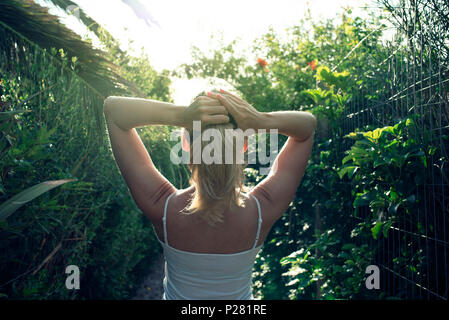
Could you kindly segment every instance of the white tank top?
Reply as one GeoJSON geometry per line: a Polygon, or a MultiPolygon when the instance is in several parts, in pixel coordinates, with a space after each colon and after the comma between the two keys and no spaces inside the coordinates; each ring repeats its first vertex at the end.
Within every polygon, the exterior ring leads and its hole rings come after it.
{"type": "Polygon", "coordinates": [[[163,300],[217,300],[221,299],[234,300],[247,300],[254,299],[251,292],[252,270],[256,256],[262,246],[256,247],[259,238],[262,221],[260,204],[258,200],[255,196],[251,195],[255,200],[258,208],[258,224],[256,236],[253,247],[248,250],[231,254],[220,254],[198,253],[184,251],[171,247],[167,241],[166,218],[168,201],[176,193],[172,193],[167,198],[164,209],[163,222],[164,242],[159,240],[163,247],[165,258],[165,277],[163,281],[164,293],[163,300]]]}

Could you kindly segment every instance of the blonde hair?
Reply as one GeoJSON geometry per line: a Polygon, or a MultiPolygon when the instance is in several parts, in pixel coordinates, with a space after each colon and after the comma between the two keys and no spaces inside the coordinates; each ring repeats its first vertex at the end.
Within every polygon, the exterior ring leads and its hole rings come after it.
{"type": "MultiPolygon", "coordinates": [[[[237,164],[237,152],[243,152],[240,150],[236,150],[237,135],[225,135],[227,129],[236,129],[236,125],[233,120],[228,123],[222,124],[212,124],[201,127],[201,134],[207,129],[212,128],[219,132],[221,137],[221,144],[216,147],[221,147],[222,153],[222,160],[219,164],[215,163],[207,164],[202,161],[198,164],[193,163],[193,152],[190,153],[190,158],[189,167],[191,171],[190,183],[196,187],[188,205],[181,212],[190,214],[197,213],[213,227],[217,223],[223,222],[224,212],[229,208],[232,210],[238,207],[245,207],[244,198],[242,193],[248,191],[245,185],[244,167],[248,164],[243,156],[244,164],[237,164]],[[230,144],[232,138],[233,153],[232,164],[225,164],[225,149],[226,139],[230,144]]],[[[201,151],[211,142],[201,140],[201,151]]],[[[186,128],[186,133],[191,138],[187,141],[192,141],[192,132],[186,128]]],[[[192,151],[192,144],[190,144],[190,150],[192,151]]]]}

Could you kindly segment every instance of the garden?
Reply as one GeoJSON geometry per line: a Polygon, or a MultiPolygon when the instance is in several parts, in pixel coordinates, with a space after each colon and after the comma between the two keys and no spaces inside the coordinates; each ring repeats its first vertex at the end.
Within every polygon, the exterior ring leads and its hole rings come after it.
{"type": "MultiPolygon", "coordinates": [[[[259,111],[296,110],[312,112],[318,120],[313,152],[303,179],[288,209],[273,228],[257,258],[253,274],[253,294],[258,299],[282,300],[389,299],[448,300],[449,196],[448,142],[449,132],[449,4],[442,0],[379,0],[360,17],[349,7],[333,19],[314,19],[310,10],[282,35],[271,29],[253,43],[250,55],[237,52],[237,40],[227,43],[219,39],[208,53],[193,47],[191,61],[173,70],[155,71],[144,52],[138,57],[128,54],[114,37],[82,11],[79,18],[102,42],[101,49],[81,38],[65,26],[45,8],[30,0],[15,1],[1,0],[0,5],[0,240],[0,299],[132,299],[161,248],[150,223],[134,203],[113,158],[103,115],[103,100],[110,95],[127,95],[172,102],[171,79],[221,79],[259,111]],[[80,290],[67,290],[65,267],[78,264],[82,273],[80,290]],[[367,266],[376,266],[380,273],[379,288],[366,286],[367,266]]],[[[186,165],[174,165],[169,161],[170,149],[177,142],[169,141],[171,127],[147,127],[137,129],[157,168],[179,189],[189,186],[189,171],[186,165]]],[[[245,169],[247,184],[255,186],[262,178],[255,163],[245,169]]],[[[52,5],[65,9],[74,2],[52,0],[52,5]]],[[[287,138],[280,136],[280,147],[287,138]]]]}

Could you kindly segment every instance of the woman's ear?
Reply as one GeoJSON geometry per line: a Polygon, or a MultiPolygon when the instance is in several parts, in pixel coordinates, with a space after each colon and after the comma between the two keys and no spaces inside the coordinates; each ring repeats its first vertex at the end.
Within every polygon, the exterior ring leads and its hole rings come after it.
{"type": "Polygon", "coordinates": [[[190,152],[190,136],[188,132],[185,128],[183,128],[181,137],[182,149],[182,150],[186,152],[190,152]]]}

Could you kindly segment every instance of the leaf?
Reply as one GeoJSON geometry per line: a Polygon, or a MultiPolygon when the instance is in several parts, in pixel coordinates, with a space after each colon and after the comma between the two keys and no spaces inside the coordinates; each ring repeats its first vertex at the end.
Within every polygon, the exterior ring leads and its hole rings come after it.
{"type": "Polygon", "coordinates": [[[420,158],[424,166],[424,168],[427,168],[427,161],[426,157],[422,157],[420,158]]]}
{"type": "Polygon", "coordinates": [[[409,118],[406,120],[406,125],[407,127],[415,125],[414,124],[414,123],[413,119],[409,118]]]}
{"type": "Polygon", "coordinates": [[[374,199],[373,194],[369,192],[367,192],[363,194],[358,193],[356,199],[355,199],[353,204],[354,208],[364,206],[369,205],[370,201],[374,199]]]}
{"type": "Polygon", "coordinates": [[[377,239],[378,236],[382,228],[383,222],[379,221],[377,221],[374,227],[371,229],[373,238],[376,239],[377,239]]]}
{"type": "Polygon", "coordinates": [[[394,134],[394,128],[391,126],[386,126],[388,127],[384,127],[382,130],[382,133],[389,133],[394,134]]]}
{"type": "Polygon", "coordinates": [[[34,199],[44,193],[56,187],[71,181],[75,181],[78,179],[64,179],[58,180],[46,181],[26,189],[18,194],[9,199],[5,202],[0,205],[0,221],[5,219],[26,203],[34,199]]]}
{"type": "Polygon", "coordinates": [[[343,168],[338,171],[338,174],[341,180],[343,178],[345,174],[348,174],[348,178],[351,179],[353,175],[356,171],[359,168],[356,166],[348,166],[343,168]]]}
{"type": "Polygon", "coordinates": [[[355,262],[353,260],[349,259],[345,261],[345,264],[350,265],[355,265],[355,262]]]}
{"type": "Polygon", "coordinates": [[[387,238],[389,229],[390,229],[393,223],[393,221],[392,220],[385,222],[385,224],[383,226],[383,234],[385,238],[387,238]]]}
{"type": "Polygon", "coordinates": [[[375,160],[373,164],[373,167],[376,168],[382,165],[388,164],[387,160],[386,162],[385,159],[381,158],[376,160],[375,160]]]}
{"type": "Polygon", "coordinates": [[[350,155],[345,156],[342,161],[342,164],[344,164],[349,161],[352,160],[353,157],[351,153],[350,155]]]}
{"type": "Polygon", "coordinates": [[[398,145],[399,143],[399,141],[395,140],[394,140],[383,148],[388,149],[398,145]]]}
{"type": "Polygon", "coordinates": [[[397,209],[398,209],[401,203],[402,202],[399,202],[393,205],[393,204],[390,205],[388,211],[389,209],[389,214],[395,214],[397,213],[397,209]]]}
{"type": "Polygon", "coordinates": [[[397,202],[398,198],[398,194],[392,186],[390,189],[390,190],[385,193],[385,194],[391,201],[389,202],[397,202]]]}
{"type": "Polygon", "coordinates": [[[421,157],[425,158],[425,154],[424,151],[420,150],[412,152],[409,153],[406,153],[403,157],[403,162],[405,162],[408,158],[415,157],[421,157]]]}
{"type": "Polygon", "coordinates": [[[383,208],[385,205],[385,200],[380,198],[381,199],[376,199],[370,202],[370,207],[373,208],[383,208]]]}
{"type": "Polygon", "coordinates": [[[364,138],[358,141],[359,146],[360,144],[369,146],[370,147],[377,148],[377,144],[369,140],[369,139],[364,138]]]}

